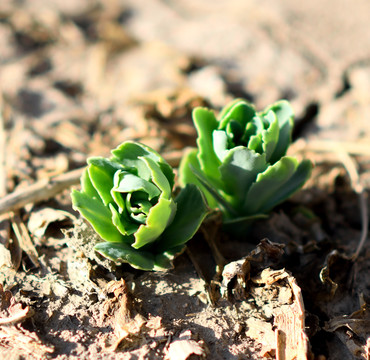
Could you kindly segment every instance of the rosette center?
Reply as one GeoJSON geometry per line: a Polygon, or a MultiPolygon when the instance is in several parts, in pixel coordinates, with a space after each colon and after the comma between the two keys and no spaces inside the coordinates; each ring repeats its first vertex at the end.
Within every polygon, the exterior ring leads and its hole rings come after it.
{"type": "Polygon", "coordinates": [[[150,200],[147,192],[141,191],[131,193],[127,193],[125,201],[127,210],[131,218],[132,218],[140,223],[145,223],[150,210],[152,206],[156,204],[158,200],[158,195],[151,199],[150,200]]]}
{"type": "Polygon", "coordinates": [[[114,186],[112,190],[112,196],[118,206],[120,214],[125,212],[129,217],[136,222],[143,224],[145,223],[150,210],[158,201],[159,196],[161,192],[159,188],[150,181],[141,178],[126,171],[118,170],[114,177],[114,186]]]}

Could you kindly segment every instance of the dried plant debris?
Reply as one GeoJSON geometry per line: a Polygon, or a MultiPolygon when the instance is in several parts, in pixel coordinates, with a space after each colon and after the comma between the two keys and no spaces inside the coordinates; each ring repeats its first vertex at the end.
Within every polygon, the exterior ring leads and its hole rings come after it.
{"type": "Polygon", "coordinates": [[[39,243],[44,243],[51,240],[52,236],[49,234],[53,234],[56,230],[55,228],[59,228],[66,224],[71,223],[75,219],[73,215],[69,212],[49,207],[43,207],[34,209],[31,214],[28,220],[27,226],[34,238],[39,243]]]}
{"type": "Polygon", "coordinates": [[[86,257],[94,261],[98,264],[102,266],[111,271],[115,270],[116,266],[114,262],[101,256],[94,250],[94,246],[100,242],[102,242],[100,238],[90,225],[88,225],[82,218],[75,220],[73,228],[65,232],[65,234],[68,240],[67,244],[76,251],[83,254],[86,257]]]}
{"type": "Polygon", "coordinates": [[[326,331],[335,333],[343,343],[355,359],[361,359],[365,360],[369,359],[370,349],[370,315],[369,306],[366,302],[360,309],[350,315],[338,316],[331,319],[326,323],[324,329],[326,331]]]}
{"type": "Polygon", "coordinates": [[[45,345],[42,343],[36,334],[25,329],[21,325],[21,323],[28,318],[33,316],[34,312],[29,306],[24,306],[20,303],[16,302],[11,292],[7,290],[3,291],[3,287],[0,283],[0,297],[1,301],[0,308],[0,345],[4,350],[5,356],[11,352],[27,359],[42,359],[49,353],[53,352],[53,348],[45,345]]]}
{"type": "MultiPolygon", "coordinates": [[[[293,276],[283,269],[279,270],[274,270],[268,267],[256,273],[256,254],[264,250],[261,246],[246,258],[227,264],[224,269],[221,290],[231,301],[245,301],[254,303],[254,309],[245,320],[245,334],[261,344],[260,355],[264,357],[276,357],[280,359],[306,359],[309,353],[309,345],[308,338],[305,332],[305,311],[301,291],[293,276]]],[[[280,250],[279,246],[267,242],[270,252],[275,247],[275,252],[280,250]]]]}
{"type": "Polygon", "coordinates": [[[33,315],[33,311],[27,305],[24,309],[21,303],[16,303],[14,298],[11,292],[7,290],[4,292],[3,287],[0,283],[1,308],[1,314],[0,325],[9,325],[16,324],[20,322],[33,315]]]}

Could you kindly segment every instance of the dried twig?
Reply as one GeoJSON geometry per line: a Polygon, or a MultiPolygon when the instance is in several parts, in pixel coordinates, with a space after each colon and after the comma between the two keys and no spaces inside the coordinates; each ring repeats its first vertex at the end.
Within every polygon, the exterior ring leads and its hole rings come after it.
{"type": "Polygon", "coordinates": [[[69,187],[78,183],[84,168],[80,168],[69,172],[39,181],[23,189],[14,192],[6,196],[0,200],[0,214],[17,210],[29,203],[34,203],[51,198],[60,192],[69,187]]]}

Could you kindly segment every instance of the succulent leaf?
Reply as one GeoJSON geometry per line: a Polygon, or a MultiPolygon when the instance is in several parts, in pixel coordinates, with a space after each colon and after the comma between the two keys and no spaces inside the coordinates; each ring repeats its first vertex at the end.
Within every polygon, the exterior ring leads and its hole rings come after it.
{"type": "Polygon", "coordinates": [[[185,244],[188,239],[193,237],[198,228],[203,221],[208,211],[208,209],[206,205],[201,192],[195,185],[190,184],[183,188],[175,200],[177,207],[177,211],[174,219],[164,232],[160,242],[159,246],[165,249],[171,247],[179,246],[185,244]]]}
{"type": "MultiPolygon", "coordinates": [[[[205,196],[207,200],[208,205],[212,208],[217,208],[217,203],[213,195],[211,195],[198,178],[195,173],[202,173],[199,162],[198,157],[198,153],[197,149],[191,149],[185,153],[180,164],[179,170],[180,178],[180,183],[183,187],[187,184],[194,184],[198,186],[205,196]]],[[[214,186],[210,185],[211,189],[214,186]]]]}
{"type": "Polygon", "coordinates": [[[123,193],[132,193],[137,191],[141,191],[145,192],[148,196],[149,200],[157,196],[159,196],[160,192],[159,188],[152,183],[126,171],[122,171],[118,170],[115,175],[115,181],[114,185],[110,190],[114,192],[123,193]]]}
{"type": "Polygon", "coordinates": [[[269,166],[266,170],[258,175],[255,183],[250,188],[243,206],[244,210],[247,214],[264,213],[270,211],[272,208],[285,199],[302,186],[310,174],[311,170],[311,165],[309,161],[306,161],[299,165],[298,161],[295,158],[286,156],[282,158],[273,165],[269,166]]]}
{"type": "Polygon", "coordinates": [[[269,120],[269,125],[267,129],[262,131],[262,141],[263,153],[264,153],[266,157],[266,161],[269,162],[271,157],[274,152],[278,142],[279,138],[279,124],[276,115],[271,110],[266,116],[269,120]]]}
{"type": "Polygon", "coordinates": [[[111,212],[112,216],[112,222],[120,233],[125,236],[122,239],[123,241],[128,242],[132,243],[134,240],[134,238],[129,236],[135,233],[138,229],[139,228],[139,224],[132,222],[128,217],[125,210],[120,213],[117,210],[113,205],[114,204],[109,204],[109,208],[111,212]],[[126,241],[126,239],[131,239],[128,241],[126,241]]]}
{"type": "Polygon", "coordinates": [[[86,194],[74,190],[71,195],[74,208],[80,212],[82,216],[86,218],[90,222],[97,233],[105,240],[111,242],[121,241],[122,236],[115,226],[112,223],[111,217],[111,213],[107,207],[103,203],[100,199],[93,198],[86,194]]]}
{"type": "Polygon", "coordinates": [[[258,176],[256,182],[251,186],[244,205],[244,208],[247,213],[265,213],[267,212],[290,196],[300,188],[306,182],[310,175],[312,166],[310,161],[306,160],[299,164],[295,158],[285,156],[258,176]]]}
{"type": "Polygon", "coordinates": [[[261,116],[265,116],[271,111],[273,111],[278,119],[280,131],[279,134],[279,139],[273,154],[270,159],[270,163],[274,163],[280,159],[281,157],[285,155],[288,148],[291,142],[292,130],[293,130],[294,122],[293,118],[294,114],[289,102],[282,100],[273,104],[265,109],[261,114],[261,116]]]}
{"type": "Polygon", "coordinates": [[[88,170],[86,169],[85,168],[81,177],[81,184],[82,192],[91,197],[91,198],[100,199],[101,199],[99,194],[96,190],[94,186],[91,181],[88,170]]]}
{"type": "Polygon", "coordinates": [[[226,106],[219,116],[219,129],[224,129],[227,123],[231,120],[235,120],[240,124],[241,128],[245,128],[246,124],[252,119],[255,114],[255,110],[253,106],[244,100],[240,99],[236,99],[235,101],[231,102],[229,106],[226,106]]]}
{"type": "Polygon", "coordinates": [[[112,163],[108,160],[103,158],[99,158],[95,157],[88,160],[89,167],[88,168],[88,172],[91,182],[101,198],[104,204],[104,205],[108,205],[110,202],[114,202],[110,192],[113,184],[113,179],[114,173],[120,168],[116,164],[112,163]]]}
{"type": "Polygon", "coordinates": [[[95,245],[94,249],[102,255],[107,258],[113,261],[118,263],[123,262],[127,262],[133,267],[137,269],[146,270],[153,270],[154,266],[154,257],[152,253],[140,251],[133,248],[128,244],[120,242],[111,243],[103,242],[95,245]]]}
{"type": "Polygon", "coordinates": [[[193,116],[194,124],[197,130],[199,135],[197,141],[199,151],[198,156],[199,163],[202,170],[212,181],[215,184],[221,185],[219,179],[220,174],[218,168],[221,163],[214,150],[213,145],[213,140],[212,131],[217,127],[218,123],[217,119],[212,112],[204,108],[196,108],[193,112],[193,116]]]}
{"type": "Polygon", "coordinates": [[[228,139],[227,135],[224,131],[220,130],[214,130],[212,136],[213,138],[213,142],[214,150],[219,160],[222,162],[224,158],[228,151],[228,139]]]}
{"type": "Polygon", "coordinates": [[[260,154],[245,147],[239,146],[229,151],[222,164],[220,170],[225,189],[227,189],[227,194],[231,196],[232,201],[231,205],[235,208],[240,207],[243,202],[252,183],[255,181],[258,174],[266,169],[267,165],[265,158],[265,154],[260,154]]]}

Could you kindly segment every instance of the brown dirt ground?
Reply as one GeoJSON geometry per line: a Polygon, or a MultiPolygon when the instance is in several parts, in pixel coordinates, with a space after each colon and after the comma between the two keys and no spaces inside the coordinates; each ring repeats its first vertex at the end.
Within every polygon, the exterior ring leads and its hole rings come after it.
{"type": "Polygon", "coordinates": [[[367,236],[370,178],[370,30],[368,19],[370,4],[367,0],[329,0],[322,7],[322,1],[314,0],[304,4],[289,0],[223,0],[215,1],[175,0],[80,1],[6,0],[0,3],[0,171],[0,358],[5,359],[202,359],[369,359],[370,349],[370,248],[367,236]],[[209,219],[190,242],[187,251],[176,259],[174,270],[164,273],[147,273],[134,270],[127,265],[116,267],[92,254],[89,248],[95,236],[71,208],[70,186],[78,186],[75,170],[84,166],[89,155],[107,156],[110,150],[127,139],[140,141],[160,151],[175,168],[185,148],[195,144],[195,131],[191,121],[191,110],[197,105],[206,105],[217,110],[235,97],[243,97],[254,102],[259,110],[282,97],[290,100],[296,112],[296,124],[291,154],[313,160],[315,166],[312,176],[303,190],[274,210],[268,219],[258,221],[244,238],[236,239],[223,233],[217,217],[209,219]],[[17,192],[31,196],[18,206],[10,206],[6,200],[17,192]],[[366,241],[357,254],[358,244],[362,238],[366,241]]]}

